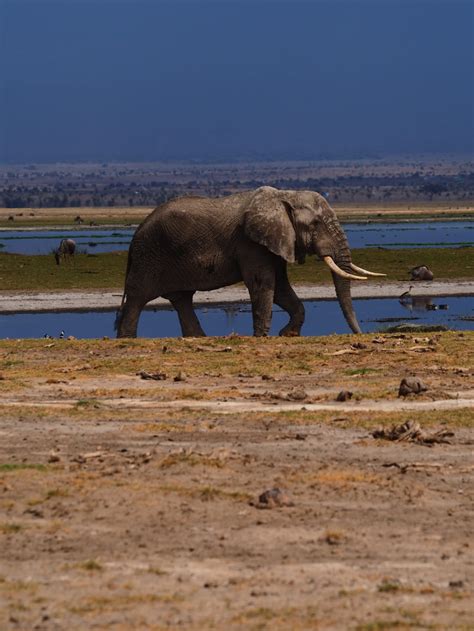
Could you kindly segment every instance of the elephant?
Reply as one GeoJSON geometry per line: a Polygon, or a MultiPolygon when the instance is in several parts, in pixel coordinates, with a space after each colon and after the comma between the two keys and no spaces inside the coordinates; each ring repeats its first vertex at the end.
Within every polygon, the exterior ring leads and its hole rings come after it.
{"type": "Polygon", "coordinates": [[[421,265],[416,267],[415,267],[410,270],[410,276],[411,274],[410,280],[415,281],[432,281],[434,277],[433,272],[425,265],[421,265]]]}
{"type": "Polygon", "coordinates": [[[76,249],[76,244],[74,240],[70,239],[62,239],[58,248],[54,253],[55,260],[57,265],[60,265],[61,259],[62,257],[64,261],[73,257],[76,249]]]}
{"type": "Polygon", "coordinates": [[[156,208],[137,228],[129,248],[124,291],[116,321],[117,337],[136,337],[140,313],[148,302],[160,296],[169,300],[178,313],[183,336],[197,337],[205,334],[194,311],[192,302],[195,291],[208,291],[243,281],[249,291],[252,307],[254,336],[267,336],[270,327],[273,302],[290,315],[289,323],[280,331],[280,335],[295,336],[300,334],[305,315],[304,306],[289,283],[287,272],[287,263],[304,263],[306,254],[315,254],[329,266],[340,306],[350,329],[355,333],[361,332],[352,304],[350,280],[366,280],[367,276],[386,276],[365,270],[353,264],[347,239],[333,210],[322,195],[312,191],[280,190],[267,185],[256,189],[219,198],[183,197],[169,201],[156,208]]]}

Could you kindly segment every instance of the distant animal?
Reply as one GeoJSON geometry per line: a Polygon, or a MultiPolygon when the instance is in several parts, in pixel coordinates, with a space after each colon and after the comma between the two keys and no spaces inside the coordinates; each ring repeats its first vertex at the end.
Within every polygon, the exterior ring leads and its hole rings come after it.
{"type": "Polygon", "coordinates": [[[146,303],[160,296],[169,300],[178,313],[183,336],[205,336],[191,303],[195,291],[208,291],[243,281],[249,291],[252,307],[254,336],[265,336],[269,333],[273,302],[289,313],[290,319],[279,335],[299,336],[304,319],[304,307],[291,286],[287,274],[287,263],[304,263],[305,255],[314,255],[330,267],[339,304],[350,329],[355,333],[361,332],[352,304],[350,285],[351,280],[365,280],[368,275],[379,276],[385,275],[366,271],[353,263],[347,239],[334,212],[324,197],[313,191],[279,190],[265,185],[257,189],[220,198],[184,197],[167,202],[154,210],[137,229],[129,249],[124,292],[116,323],[119,337],[136,337],[139,316],[146,303]]]}
{"type": "Polygon", "coordinates": [[[434,277],[433,273],[426,265],[422,265],[412,268],[410,271],[411,276],[410,280],[417,281],[432,281],[434,277]]]}
{"type": "Polygon", "coordinates": [[[79,215],[75,217],[74,222],[77,224],[82,224],[84,221],[80,215],[79,215]]]}
{"type": "Polygon", "coordinates": [[[432,302],[432,298],[430,296],[422,295],[415,296],[411,294],[411,290],[415,287],[411,285],[408,291],[401,294],[399,298],[399,303],[405,308],[411,312],[414,311],[423,311],[436,309],[432,302]]]}
{"type": "Polygon", "coordinates": [[[57,265],[60,265],[61,258],[65,261],[73,258],[76,248],[76,244],[74,240],[70,239],[62,239],[58,248],[54,253],[55,260],[57,265]]]}
{"type": "Polygon", "coordinates": [[[399,301],[403,303],[406,302],[411,302],[412,298],[411,294],[411,290],[415,287],[412,285],[410,285],[409,289],[401,294],[399,297],[399,301]]]}

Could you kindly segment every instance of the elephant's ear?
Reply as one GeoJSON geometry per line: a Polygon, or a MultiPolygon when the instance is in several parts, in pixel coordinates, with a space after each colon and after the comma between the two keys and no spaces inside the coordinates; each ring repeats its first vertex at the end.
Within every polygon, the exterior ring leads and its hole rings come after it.
{"type": "Polygon", "coordinates": [[[270,187],[262,187],[252,196],[244,216],[244,231],[251,240],[264,246],[272,252],[291,263],[295,262],[295,245],[296,235],[289,214],[292,210],[288,202],[282,199],[279,191],[270,187]]]}

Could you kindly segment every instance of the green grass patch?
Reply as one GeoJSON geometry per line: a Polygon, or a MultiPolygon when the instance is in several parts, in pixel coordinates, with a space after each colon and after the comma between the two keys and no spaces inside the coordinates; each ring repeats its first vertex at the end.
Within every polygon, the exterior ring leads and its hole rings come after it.
{"type": "Polygon", "coordinates": [[[19,524],[15,523],[2,523],[4,524],[0,524],[0,532],[4,534],[14,534],[22,530],[23,526],[19,524]]]}
{"type": "MultiPolygon", "coordinates": [[[[436,280],[443,280],[469,278],[474,277],[474,265],[473,248],[466,247],[464,248],[428,248],[398,249],[388,250],[376,248],[364,248],[352,250],[352,258],[355,264],[372,271],[384,273],[388,276],[377,281],[382,284],[387,281],[410,281],[409,270],[418,265],[423,264],[428,266],[432,270],[436,280]]],[[[294,283],[302,283],[315,284],[332,282],[327,266],[312,257],[308,257],[305,265],[291,265],[289,272],[290,281],[294,283]]]]}
{"type": "Polygon", "coordinates": [[[0,465],[0,472],[12,472],[31,469],[29,470],[46,471],[48,466],[42,464],[12,463],[4,463],[0,465]]]}
{"type": "Polygon", "coordinates": [[[349,369],[345,371],[345,374],[350,376],[357,375],[365,375],[367,374],[380,372],[382,369],[378,368],[374,368],[366,367],[368,368],[349,369]]]}
{"type": "MultiPolygon", "coordinates": [[[[32,256],[0,252],[0,285],[3,290],[60,290],[121,289],[124,283],[127,255],[126,250],[100,254],[78,254],[73,261],[57,266],[52,255],[40,255],[32,256]]],[[[425,264],[432,269],[436,280],[472,278],[474,274],[473,249],[469,247],[461,248],[423,248],[387,250],[375,248],[354,249],[352,253],[354,262],[362,267],[387,274],[387,280],[409,280],[409,270],[416,265],[425,264]]],[[[290,281],[294,283],[316,284],[332,282],[331,276],[326,265],[312,257],[308,257],[304,265],[291,265],[289,271],[290,281]]],[[[386,281],[382,278],[380,284],[386,281]]]]}
{"type": "Polygon", "coordinates": [[[64,290],[118,288],[123,285],[126,267],[127,251],[118,251],[96,255],[90,254],[77,254],[74,259],[58,266],[52,255],[39,255],[35,256],[15,254],[0,253],[0,285],[3,290],[64,290]]]}
{"type": "Polygon", "coordinates": [[[100,563],[93,559],[84,562],[79,565],[79,568],[90,572],[97,571],[102,571],[103,569],[102,565],[100,563]]]}

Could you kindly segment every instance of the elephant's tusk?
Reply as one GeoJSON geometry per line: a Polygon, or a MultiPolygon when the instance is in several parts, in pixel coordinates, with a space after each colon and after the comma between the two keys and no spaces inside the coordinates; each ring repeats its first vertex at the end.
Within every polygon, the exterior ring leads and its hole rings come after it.
{"type": "Polygon", "coordinates": [[[354,271],[364,274],[368,276],[374,276],[385,277],[386,275],[387,274],[381,273],[376,273],[368,271],[362,268],[355,265],[356,264],[351,263],[350,266],[354,271]]]}
{"type": "Polygon", "coordinates": [[[323,260],[330,268],[333,271],[340,276],[344,278],[358,280],[366,280],[367,278],[363,276],[359,276],[348,273],[341,269],[330,256],[325,256],[323,260]]]}

